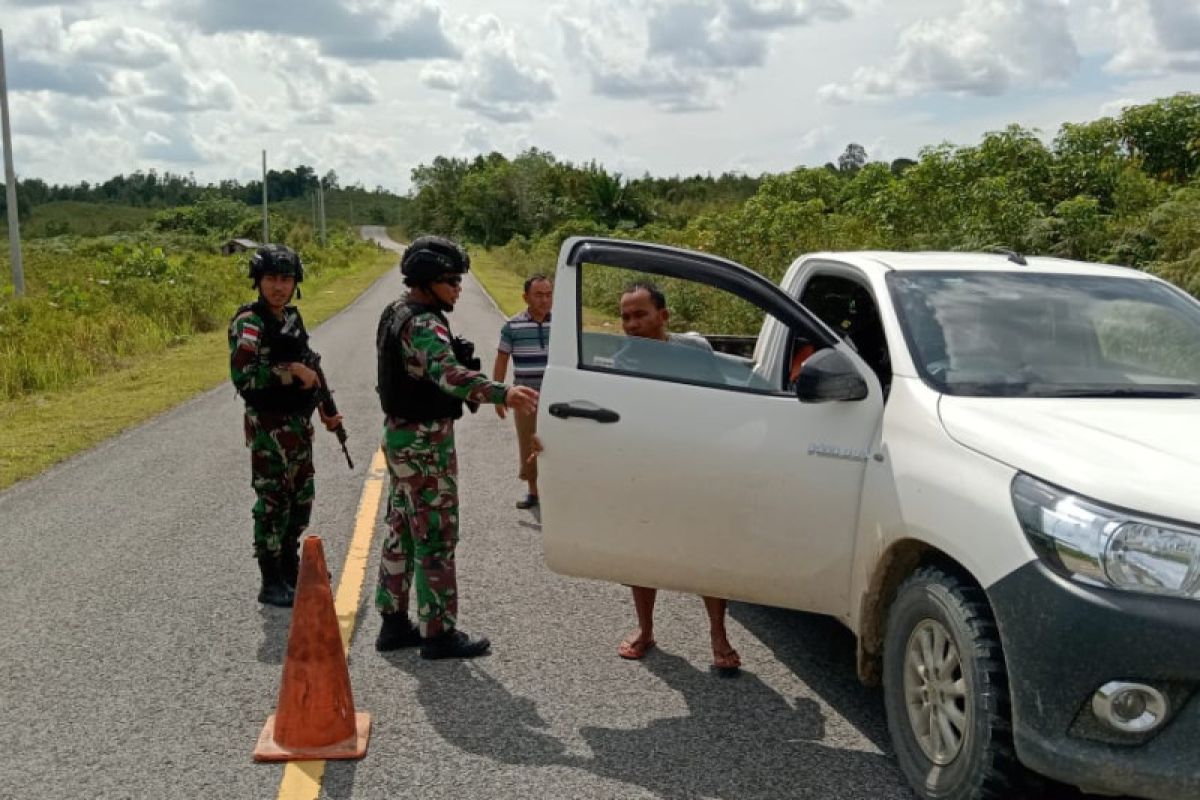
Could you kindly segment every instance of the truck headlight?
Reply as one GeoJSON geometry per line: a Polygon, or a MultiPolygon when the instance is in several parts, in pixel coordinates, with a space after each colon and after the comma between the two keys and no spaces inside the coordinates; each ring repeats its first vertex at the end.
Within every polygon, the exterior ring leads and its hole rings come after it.
{"type": "Polygon", "coordinates": [[[1018,520],[1034,548],[1057,572],[1085,583],[1147,593],[1194,599],[1200,599],[1200,530],[1127,513],[1066,492],[1024,474],[1015,477],[1012,486],[1012,497],[1018,520]]]}

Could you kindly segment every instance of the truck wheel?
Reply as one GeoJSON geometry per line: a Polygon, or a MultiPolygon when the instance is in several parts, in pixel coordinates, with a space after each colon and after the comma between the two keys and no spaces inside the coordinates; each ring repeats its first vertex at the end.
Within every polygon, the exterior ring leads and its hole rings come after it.
{"type": "Polygon", "coordinates": [[[1012,743],[1008,686],[997,627],[984,592],[939,567],[921,567],[900,586],[888,616],[883,665],[884,698],[890,735],[900,767],[920,797],[930,800],[978,800],[1021,797],[1025,770],[1016,759],[1012,743]]]}

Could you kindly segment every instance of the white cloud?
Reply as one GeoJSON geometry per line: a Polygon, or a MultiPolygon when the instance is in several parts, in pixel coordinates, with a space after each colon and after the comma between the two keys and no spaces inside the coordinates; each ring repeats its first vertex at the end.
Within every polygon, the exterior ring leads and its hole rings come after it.
{"type": "Polygon", "coordinates": [[[309,0],[299,7],[293,0],[189,0],[173,11],[183,20],[195,25],[206,34],[229,32],[257,32],[300,37],[316,41],[325,55],[349,59],[375,61],[445,58],[456,57],[456,50],[445,35],[440,7],[429,0],[404,4],[376,4],[350,8],[337,0],[309,0]]]}
{"type": "Polygon", "coordinates": [[[229,77],[217,70],[197,70],[188,72],[180,71],[160,72],[153,75],[143,76],[148,85],[148,94],[141,102],[149,108],[175,113],[208,111],[221,109],[236,110],[242,102],[240,93],[229,77]]]}
{"type": "Polygon", "coordinates": [[[430,64],[424,67],[420,74],[421,81],[430,88],[448,91],[456,91],[459,87],[459,71],[442,66],[430,64]]]}
{"type": "Polygon", "coordinates": [[[1111,0],[1106,13],[1098,9],[1093,12],[1097,17],[1104,17],[1117,38],[1118,48],[1106,65],[1106,69],[1116,74],[1187,72],[1200,72],[1200,4],[1190,0],[1111,0]]]}
{"type": "Polygon", "coordinates": [[[830,83],[820,87],[819,96],[830,103],[842,103],[873,96],[908,96],[930,92],[945,92],[987,96],[1000,95],[1016,87],[1046,85],[1066,81],[1079,66],[1080,57],[1069,26],[1066,0],[968,0],[958,15],[949,19],[938,17],[920,20],[901,32],[897,55],[887,67],[858,67],[849,83],[830,83]]]}
{"type": "Polygon", "coordinates": [[[203,163],[204,157],[197,148],[192,136],[184,130],[176,129],[164,134],[154,130],[147,131],[142,138],[138,152],[141,157],[152,160],[178,164],[192,164],[203,163]]]}
{"type": "Polygon", "coordinates": [[[749,29],[767,29],[812,23],[819,20],[830,21],[840,21],[851,17],[851,9],[844,0],[812,0],[796,2],[792,0],[727,0],[725,4],[731,25],[736,28],[749,29]]]}
{"type": "Polygon", "coordinates": [[[461,33],[463,56],[461,63],[432,65],[422,71],[421,80],[427,87],[455,93],[455,104],[498,122],[517,122],[531,120],[536,112],[557,97],[554,79],[540,58],[519,42],[518,37],[495,16],[485,15],[465,23],[461,33]]]}
{"type": "Polygon", "coordinates": [[[13,95],[11,102],[12,133],[16,136],[24,135],[42,137],[53,137],[59,123],[56,117],[50,109],[47,93],[24,92],[13,95]]]}
{"type": "Polygon", "coordinates": [[[47,11],[37,11],[17,25],[13,35],[9,36],[7,58],[10,87],[14,90],[47,91],[70,95],[96,98],[112,94],[114,73],[120,68],[149,69],[178,61],[179,49],[168,40],[152,32],[133,26],[97,19],[76,19],[67,16],[61,7],[47,11]]]}
{"type": "Polygon", "coordinates": [[[476,123],[472,123],[464,126],[459,147],[460,152],[468,154],[487,153],[495,149],[493,145],[489,130],[483,125],[476,123]]]}
{"type": "Polygon", "coordinates": [[[65,55],[81,61],[132,68],[147,69],[177,60],[179,56],[178,46],[153,32],[104,20],[89,19],[75,22],[66,30],[65,55]]]}
{"type": "Polygon", "coordinates": [[[580,64],[590,75],[594,92],[615,99],[646,99],[659,109],[672,112],[715,109],[736,85],[740,71],[766,64],[773,35],[780,31],[821,21],[837,21],[851,17],[850,5],[842,0],[661,0],[645,6],[626,0],[611,3],[594,0],[572,8],[559,6],[554,12],[562,32],[567,60],[580,64]]]}
{"type": "Polygon", "coordinates": [[[921,146],[944,140],[965,143],[1012,122],[1052,131],[1065,120],[1082,121],[1194,87],[1199,0],[710,0],[558,0],[555,8],[509,0],[456,0],[442,11],[434,0],[261,0],[89,0],[80,3],[1,0],[18,172],[54,182],[98,181],[140,169],[194,170],[199,180],[256,179],[263,148],[275,170],[306,163],[352,182],[406,189],[412,167],[437,157],[498,151],[512,156],[531,144],[577,164],[594,159],[628,175],[779,171],[834,159],[850,140],[864,143],[872,157],[915,155],[921,146]],[[815,103],[821,86],[830,99],[881,98],[885,103],[815,103]],[[916,103],[895,99],[934,91],[948,94],[916,103]],[[952,93],[972,95],[972,102],[957,102],[952,93]]]}
{"type": "Polygon", "coordinates": [[[253,48],[260,54],[259,60],[265,70],[273,74],[283,83],[289,107],[298,114],[299,121],[312,124],[329,123],[335,119],[334,107],[341,105],[369,105],[377,102],[379,95],[377,81],[366,69],[348,66],[340,61],[322,57],[315,43],[301,40],[290,40],[263,34],[251,34],[246,37],[253,48]]]}

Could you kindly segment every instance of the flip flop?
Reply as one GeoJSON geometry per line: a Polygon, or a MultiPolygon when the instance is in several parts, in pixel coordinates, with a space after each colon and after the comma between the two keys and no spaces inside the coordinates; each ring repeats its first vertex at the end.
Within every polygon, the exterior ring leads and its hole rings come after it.
{"type": "Polygon", "coordinates": [[[714,668],[723,673],[732,673],[738,671],[741,665],[740,657],[736,650],[731,649],[728,653],[721,655],[714,654],[714,660],[713,664],[714,668]]]}
{"type": "Polygon", "coordinates": [[[631,641],[627,640],[621,642],[618,648],[618,653],[620,657],[628,660],[639,660],[645,657],[648,651],[655,646],[656,642],[652,639],[648,641],[640,640],[631,641]]]}

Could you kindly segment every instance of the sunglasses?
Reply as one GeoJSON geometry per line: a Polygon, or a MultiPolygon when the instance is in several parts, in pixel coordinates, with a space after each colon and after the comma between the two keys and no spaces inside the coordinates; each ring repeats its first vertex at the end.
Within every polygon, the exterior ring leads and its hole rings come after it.
{"type": "Polygon", "coordinates": [[[433,282],[437,283],[446,284],[452,286],[460,286],[462,283],[462,277],[456,275],[454,276],[444,276],[433,282]]]}

